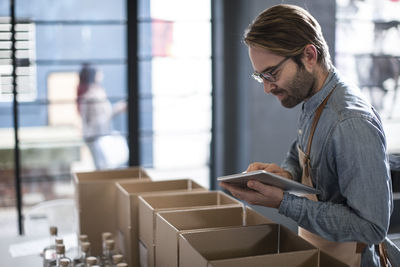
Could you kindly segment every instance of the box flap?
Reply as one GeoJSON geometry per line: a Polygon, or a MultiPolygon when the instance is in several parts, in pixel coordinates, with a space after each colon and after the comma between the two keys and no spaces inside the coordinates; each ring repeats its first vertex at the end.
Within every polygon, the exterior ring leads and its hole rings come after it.
{"type": "Polygon", "coordinates": [[[202,208],[195,210],[187,210],[167,211],[159,212],[158,215],[168,222],[168,223],[179,231],[183,230],[187,230],[207,228],[220,227],[235,226],[242,225],[242,207],[225,207],[221,207],[209,208],[202,208]]]}
{"type": "Polygon", "coordinates": [[[260,213],[251,208],[247,206],[246,207],[244,211],[245,211],[244,217],[245,215],[244,221],[244,225],[254,225],[263,224],[274,223],[274,222],[270,220],[260,213]]]}
{"type": "Polygon", "coordinates": [[[87,182],[96,182],[114,180],[122,180],[130,178],[140,178],[138,179],[145,178],[150,179],[150,177],[144,169],[140,167],[132,167],[128,168],[121,169],[103,170],[99,170],[87,172],[77,172],[73,174],[75,184],[87,182]]]}
{"type": "Polygon", "coordinates": [[[155,181],[151,183],[147,182],[138,183],[130,181],[123,181],[118,183],[123,190],[130,194],[135,194],[147,192],[160,191],[166,191],[187,190],[195,190],[199,189],[206,190],[202,186],[193,188],[193,181],[186,179],[182,179],[180,180],[155,181]]]}
{"type": "Polygon", "coordinates": [[[209,231],[185,233],[180,234],[186,241],[208,261],[215,260],[251,256],[278,253],[279,237],[279,225],[275,224],[269,224],[265,225],[248,226],[214,229],[209,231]]]}
{"type": "MultiPolygon", "coordinates": [[[[278,254],[261,255],[257,256],[238,258],[218,260],[210,262],[208,266],[211,267],[241,267],[246,266],[257,267],[274,266],[297,267],[318,267],[318,249],[305,251],[293,252],[278,254]]],[[[189,267],[189,265],[185,266],[179,266],[182,267],[189,267]]]]}

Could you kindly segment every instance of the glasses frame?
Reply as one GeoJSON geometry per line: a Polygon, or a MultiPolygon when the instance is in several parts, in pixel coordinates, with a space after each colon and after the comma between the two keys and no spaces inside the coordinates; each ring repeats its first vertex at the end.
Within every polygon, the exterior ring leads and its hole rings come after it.
{"type": "Polygon", "coordinates": [[[270,68],[270,69],[271,70],[260,73],[256,71],[255,70],[251,76],[258,82],[263,84],[263,80],[265,80],[272,83],[277,81],[275,75],[275,74],[278,70],[290,57],[285,57],[283,60],[276,65],[270,68]]]}

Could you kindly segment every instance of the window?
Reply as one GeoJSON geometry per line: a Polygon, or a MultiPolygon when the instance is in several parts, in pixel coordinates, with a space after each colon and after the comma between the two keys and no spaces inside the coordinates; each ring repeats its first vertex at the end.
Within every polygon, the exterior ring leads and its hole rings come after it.
{"type": "MultiPolygon", "coordinates": [[[[16,67],[18,90],[18,105],[20,168],[23,214],[25,223],[35,223],[35,218],[27,217],[27,212],[35,205],[44,201],[73,198],[73,187],[71,181],[71,171],[89,171],[98,168],[120,167],[126,165],[128,149],[125,140],[128,133],[127,124],[127,114],[124,107],[127,101],[126,12],[126,1],[88,0],[68,0],[62,1],[43,0],[37,1],[21,0],[15,1],[17,62],[16,67]],[[91,146],[92,140],[99,140],[109,148],[115,148],[117,143],[124,147],[125,156],[113,161],[107,161],[107,165],[96,163],[96,156],[91,146]],[[105,118],[105,112],[115,112],[102,131],[96,131],[96,135],[88,134],[90,128],[85,128],[83,111],[95,106],[97,113],[96,118],[105,118]],[[87,87],[86,93],[79,94],[80,72],[87,62],[91,69],[95,69],[96,86],[87,87]],[[103,88],[100,92],[91,88],[103,88]]],[[[11,81],[10,42],[9,2],[4,0],[0,6],[0,17],[6,18],[0,21],[0,72],[2,76],[0,102],[0,223],[3,235],[17,235],[15,212],[16,198],[14,184],[15,180],[14,159],[14,131],[11,81]]],[[[42,228],[47,235],[47,230],[42,228]]]]}
{"type": "Polygon", "coordinates": [[[150,169],[150,173],[155,179],[192,178],[204,186],[209,187],[209,165],[211,134],[211,94],[212,90],[211,79],[211,1],[197,0],[140,0],[139,5],[139,91],[141,111],[140,139],[141,145],[142,165],[150,169]]]}

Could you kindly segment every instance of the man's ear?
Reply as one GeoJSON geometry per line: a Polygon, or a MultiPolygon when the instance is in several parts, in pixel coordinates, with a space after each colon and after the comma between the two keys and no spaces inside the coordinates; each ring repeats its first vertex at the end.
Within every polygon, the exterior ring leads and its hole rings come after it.
{"type": "Polygon", "coordinates": [[[307,44],[303,51],[303,56],[302,58],[303,64],[308,71],[311,72],[312,72],[317,64],[318,57],[318,53],[316,48],[314,45],[310,44],[307,44]]]}

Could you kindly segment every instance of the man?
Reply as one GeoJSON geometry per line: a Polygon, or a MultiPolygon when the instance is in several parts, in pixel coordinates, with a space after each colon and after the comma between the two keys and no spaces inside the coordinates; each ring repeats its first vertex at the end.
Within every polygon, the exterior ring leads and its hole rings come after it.
{"type": "Polygon", "coordinates": [[[327,45],[318,22],[304,9],[290,5],[277,5],[262,12],[246,30],[244,40],[248,47],[250,60],[255,71],[252,76],[263,85],[265,93],[275,95],[284,107],[291,108],[303,102],[298,124],[298,136],[291,146],[286,158],[281,167],[275,164],[261,163],[256,162],[250,165],[246,171],[265,170],[317,188],[323,193],[317,195],[295,196],[276,187],[268,186],[256,181],[249,181],[247,185],[249,189],[243,189],[224,183],[219,184],[231,192],[234,196],[251,204],[275,208],[282,214],[296,221],[299,226],[299,234],[311,243],[351,266],[377,266],[381,266],[378,245],[386,238],[392,206],[391,181],[386,152],[386,141],[380,118],[371,105],[364,100],[358,88],[346,84],[340,77],[331,63],[327,45]]]}

